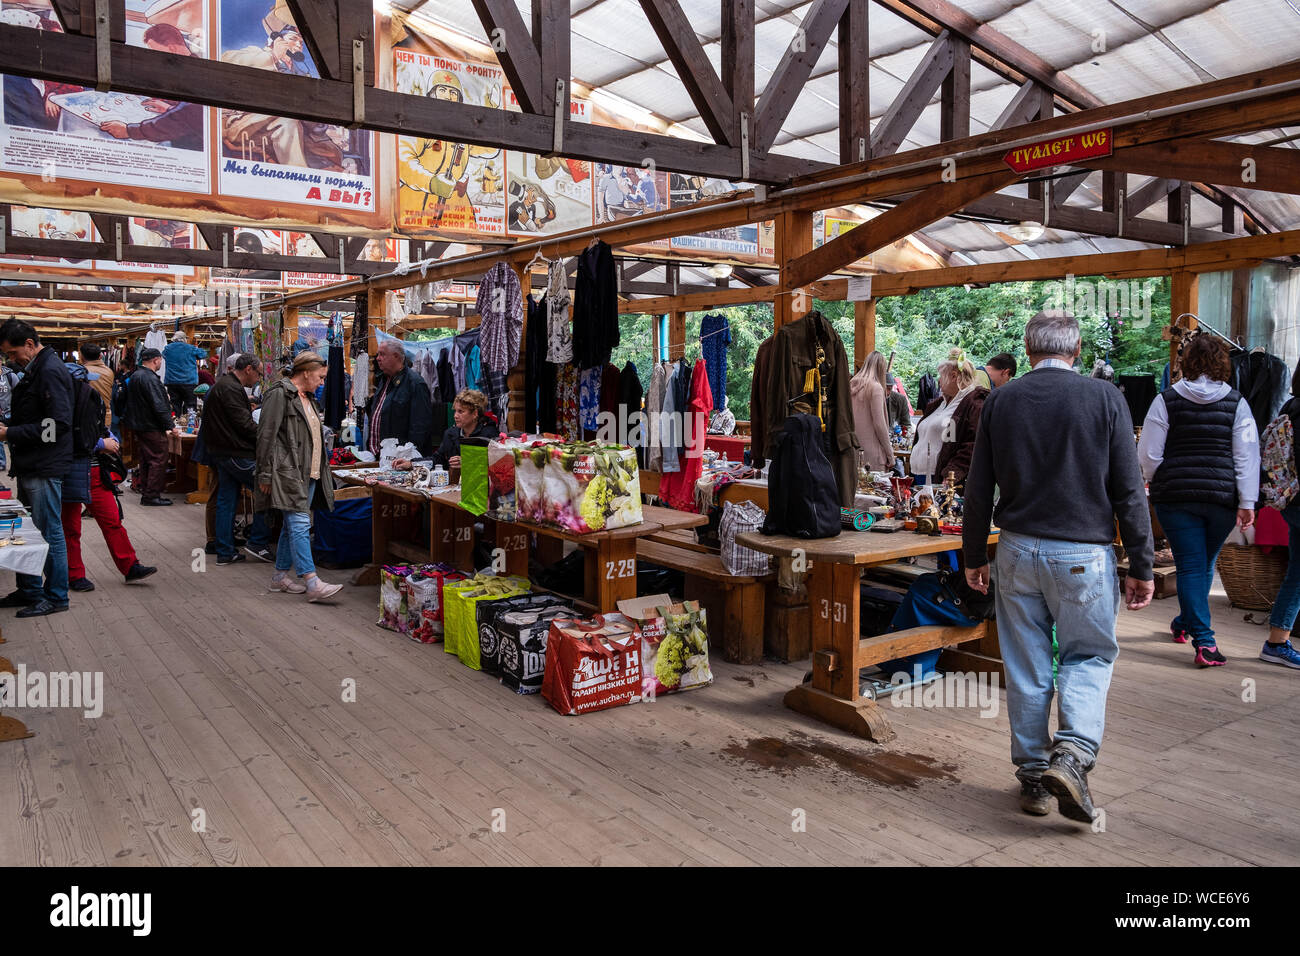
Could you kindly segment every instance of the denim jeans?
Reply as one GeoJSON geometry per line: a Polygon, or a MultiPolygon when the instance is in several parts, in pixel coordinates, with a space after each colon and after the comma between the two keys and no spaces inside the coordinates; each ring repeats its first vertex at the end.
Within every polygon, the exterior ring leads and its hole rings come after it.
{"type": "MultiPolygon", "coordinates": [[[[278,543],[275,567],[278,572],[286,572],[294,568],[300,576],[316,573],[312,556],[310,538],[310,529],[311,517],[310,512],[296,512],[284,511],[282,531],[278,543]]],[[[317,483],[313,479],[309,484],[307,497],[309,502],[313,499],[317,483]]]]}
{"type": "Polygon", "coordinates": [[[1217,556],[1236,522],[1236,510],[1227,506],[1196,502],[1178,505],[1157,502],[1154,506],[1158,520],[1168,539],[1175,560],[1177,588],[1180,614],[1170,623],[1174,630],[1187,632],[1195,646],[1213,646],[1216,642],[1212,627],[1209,597],[1217,556]]]}
{"type": "MultiPolygon", "coordinates": [[[[234,519],[241,487],[254,488],[255,462],[251,459],[222,456],[213,456],[212,463],[218,475],[218,485],[216,498],[215,537],[218,557],[229,557],[235,555],[234,538],[234,519]]],[[[254,512],[248,545],[256,551],[269,545],[269,532],[263,512],[254,512]]]]}
{"type": "Polygon", "coordinates": [[[1114,553],[1109,545],[1061,541],[1003,531],[997,544],[995,566],[998,633],[1005,669],[1013,761],[1022,780],[1040,777],[1055,750],[1069,750],[1087,770],[1095,763],[1104,730],[1106,698],[1118,649],[1115,628],[1121,602],[1114,553]],[[1049,733],[1049,718],[1054,694],[1052,631],[1055,622],[1060,662],[1055,689],[1059,727],[1054,737],[1049,733]]]}
{"type": "Polygon", "coordinates": [[[1279,628],[1292,629],[1300,609],[1300,500],[1297,500],[1280,512],[1289,529],[1289,561],[1285,577],[1277,595],[1270,617],[1270,626],[1279,628]]]}
{"type": "Polygon", "coordinates": [[[31,519],[48,545],[49,549],[44,568],[44,577],[27,574],[16,574],[18,589],[34,603],[44,599],[58,606],[68,606],[68,565],[66,544],[62,524],[62,478],[19,477],[17,483],[18,498],[31,511],[31,519]]]}

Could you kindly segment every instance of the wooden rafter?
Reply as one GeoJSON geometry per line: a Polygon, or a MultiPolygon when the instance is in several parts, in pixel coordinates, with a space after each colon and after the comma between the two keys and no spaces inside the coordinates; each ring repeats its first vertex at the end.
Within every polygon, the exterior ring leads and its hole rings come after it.
{"type": "Polygon", "coordinates": [[[841,164],[868,159],[871,138],[869,12],[870,0],[849,0],[839,24],[837,51],[838,55],[840,159],[841,164]]]}
{"type": "Polygon", "coordinates": [[[735,133],[732,99],[708,58],[699,39],[677,0],[640,0],[641,7],[703,122],[716,143],[734,146],[738,144],[735,133]]]}
{"type": "Polygon", "coordinates": [[[721,47],[721,80],[732,106],[732,143],[740,143],[742,122],[747,124],[750,136],[755,134],[755,39],[755,19],[754,0],[722,0],[721,47]]]}
{"type": "Polygon", "coordinates": [[[757,142],[765,149],[774,143],[798,96],[805,86],[815,65],[847,7],[847,0],[814,0],[770,78],[758,105],[757,142]]]}
{"type": "Polygon", "coordinates": [[[934,40],[898,95],[880,119],[872,133],[871,157],[894,154],[919,118],[952,68],[954,60],[954,45],[950,35],[945,32],[934,40]]]}
{"type": "Polygon", "coordinates": [[[522,109],[529,113],[540,113],[542,105],[541,85],[542,69],[539,52],[513,0],[470,0],[473,6],[503,70],[508,78],[522,109]]]}
{"type": "Polygon", "coordinates": [[[789,263],[782,271],[781,283],[784,290],[801,287],[869,255],[877,250],[961,209],[976,199],[1008,186],[1020,177],[1007,169],[952,182],[941,182],[789,263]]]}
{"type": "Polygon", "coordinates": [[[1033,80],[1029,80],[1021,86],[994,123],[991,129],[1003,129],[1022,125],[1043,119],[1050,119],[1053,114],[1053,98],[1050,90],[1033,80]]]}

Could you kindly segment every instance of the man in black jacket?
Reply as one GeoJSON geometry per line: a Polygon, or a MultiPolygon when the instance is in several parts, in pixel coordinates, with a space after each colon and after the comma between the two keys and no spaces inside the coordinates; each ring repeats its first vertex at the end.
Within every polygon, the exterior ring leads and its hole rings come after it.
{"type": "Polygon", "coordinates": [[[40,616],[68,610],[68,570],[66,544],[62,528],[62,479],[73,463],[73,440],[72,431],[74,396],[72,377],[57,353],[41,344],[37,332],[28,323],[11,317],[0,326],[0,346],[6,358],[25,370],[23,377],[14,388],[8,425],[0,424],[0,441],[8,441],[13,455],[9,473],[17,479],[18,499],[30,509],[32,521],[49,547],[43,575],[17,574],[18,589],[0,600],[0,606],[21,608],[18,617],[40,616]]]}
{"type": "Polygon", "coordinates": [[[428,386],[417,372],[408,366],[405,352],[399,342],[385,341],[378,348],[375,361],[381,373],[382,382],[366,407],[370,422],[367,447],[378,457],[382,439],[395,438],[400,446],[410,441],[424,456],[429,454],[437,437],[432,434],[432,401],[428,386]]]}
{"type": "Polygon", "coordinates": [[[140,456],[141,484],[141,504],[147,506],[163,506],[172,504],[172,500],[162,497],[167,475],[167,432],[180,432],[174,421],[170,400],[157,372],[163,361],[160,350],[149,348],[141,352],[140,365],[130,378],[123,424],[135,433],[136,447],[140,456]]]}
{"type": "Polygon", "coordinates": [[[1081,376],[1071,368],[1081,352],[1079,323],[1065,312],[1039,312],[1026,325],[1025,344],[1032,371],[990,393],[984,404],[965,490],[963,540],[968,584],[987,594],[990,580],[987,539],[993,517],[1002,530],[997,545],[996,613],[1005,674],[1013,759],[1021,785],[1021,809],[1036,816],[1050,812],[1050,793],[1066,818],[1090,824],[1095,814],[1086,780],[1101,746],[1107,693],[1118,648],[1115,631],[1121,600],[1112,541],[1117,523],[1129,562],[1123,596],[1130,611],[1149,605],[1154,590],[1152,536],[1148,506],[1128,407],[1118,389],[1102,381],[1081,376]],[[1055,691],[1059,729],[1051,735],[1048,724],[1055,691]],[[1059,649],[1059,670],[1053,675],[1053,626],[1059,649]],[[1000,495],[994,511],[995,485],[1000,495]]]}
{"type": "MultiPolygon", "coordinates": [[[[234,535],[234,517],[241,487],[253,488],[257,432],[246,388],[252,388],[261,379],[261,371],[255,356],[241,354],[229,361],[227,372],[219,378],[208,394],[204,407],[203,426],[205,443],[218,477],[215,525],[215,535],[219,566],[244,560],[244,556],[235,552],[234,535]]],[[[251,531],[245,552],[265,562],[272,558],[268,546],[269,533],[263,512],[255,512],[251,531]]]]}

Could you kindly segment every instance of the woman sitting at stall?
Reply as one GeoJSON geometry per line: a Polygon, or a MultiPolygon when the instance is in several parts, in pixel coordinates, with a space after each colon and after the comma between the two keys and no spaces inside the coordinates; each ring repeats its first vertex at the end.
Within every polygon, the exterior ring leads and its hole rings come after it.
{"type": "Polygon", "coordinates": [[[472,389],[462,389],[455,397],[453,403],[454,425],[445,430],[440,446],[429,459],[396,459],[393,467],[398,470],[409,470],[414,464],[431,468],[442,466],[450,470],[460,468],[460,445],[465,438],[481,438],[494,439],[500,437],[501,429],[495,418],[489,414],[487,400],[482,392],[472,389]]]}
{"type": "Polygon", "coordinates": [[[947,360],[939,363],[938,370],[941,398],[931,401],[917,427],[911,460],[915,488],[944,482],[950,472],[954,474],[957,486],[963,484],[969,470],[980,415],[989,390],[975,384],[975,370],[962,349],[952,349],[947,360]]]}
{"type": "Polygon", "coordinates": [[[1218,554],[1235,524],[1244,528],[1252,525],[1259,488],[1260,450],[1254,419],[1247,401],[1227,383],[1233,370],[1226,348],[1205,333],[1189,341],[1180,360],[1182,379],[1154,399],[1144,422],[1138,449],[1143,476],[1149,481],[1149,496],[1175,557],[1179,611],[1169,627],[1176,643],[1194,642],[1195,662],[1200,667],[1222,666],[1227,660],[1218,649],[1211,623],[1209,595],[1218,554]]]}
{"type": "Polygon", "coordinates": [[[303,351],[293,358],[292,365],[279,380],[265,388],[259,424],[256,453],[258,490],[262,499],[283,512],[283,527],[276,554],[275,570],[268,590],[299,594],[306,592],[310,601],[317,602],[340,592],[342,585],[324,583],[316,574],[310,543],[311,510],[318,507],[333,511],[333,485],[323,431],[322,416],[312,395],[327,375],[327,364],[313,351],[303,351]],[[288,572],[295,569],[304,582],[300,585],[288,572]]]}

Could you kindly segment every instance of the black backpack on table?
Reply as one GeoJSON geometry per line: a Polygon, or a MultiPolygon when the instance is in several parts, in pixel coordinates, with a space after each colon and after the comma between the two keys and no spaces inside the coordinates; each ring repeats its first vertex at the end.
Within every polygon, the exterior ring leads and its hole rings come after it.
{"type": "Polygon", "coordinates": [[[769,493],[769,511],[761,533],[769,535],[786,535],[804,538],[824,538],[837,536],[842,528],[838,488],[832,468],[822,446],[821,420],[810,414],[795,414],[785,420],[782,433],[778,436],[768,473],[769,493]]]}

